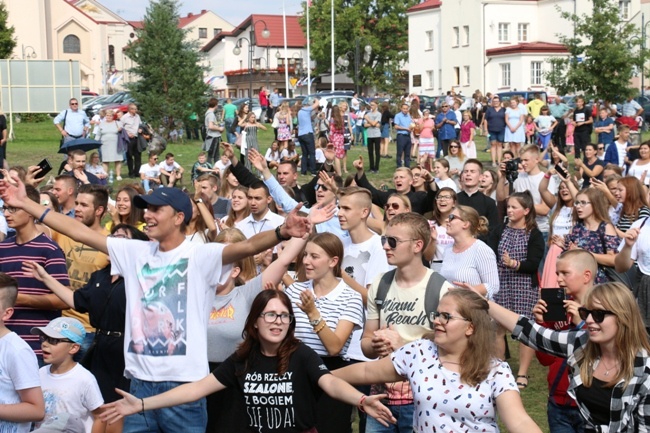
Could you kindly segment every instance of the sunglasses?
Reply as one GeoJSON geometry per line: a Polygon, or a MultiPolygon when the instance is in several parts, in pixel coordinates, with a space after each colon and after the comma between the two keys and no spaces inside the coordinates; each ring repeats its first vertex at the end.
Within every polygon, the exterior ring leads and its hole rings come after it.
{"type": "Polygon", "coordinates": [[[605,150],[605,148],[603,147],[599,147],[596,149],[600,151],[601,150],[605,150]]]}
{"type": "Polygon", "coordinates": [[[453,145],[448,147],[451,149],[452,148],[459,148],[459,146],[455,145],[453,145]]]}
{"type": "Polygon", "coordinates": [[[329,191],[329,188],[327,186],[320,184],[316,184],[314,188],[316,192],[317,191],[320,189],[322,189],[324,191],[329,191]]]}
{"type": "Polygon", "coordinates": [[[472,320],[457,316],[454,316],[448,313],[444,312],[432,312],[429,317],[431,322],[436,321],[434,320],[438,319],[441,325],[447,325],[449,321],[453,319],[466,321],[468,322],[472,322],[470,321],[472,320]]]}
{"type": "Polygon", "coordinates": [[[79,104],[77,103],[70,103],[71,106],[76,106],[79,104]]]}
{"type": "Polygon", "coordinates": [[[457,215],[451,214],[448,217],[448,221],[450,222],[457,219],[458,220],[463,221],[461,217],[457,215]]]}
{"type": "Polygon", "coordinates": [[[59,339],[51,337],[44,335],[40,335],[39,339],[41,343],[46,342],[51,345],[56,345],[62,342],[67,343],[72,343],[72,341],[67,339],[59,339]]]}
{"type": "Polygon", "coordinates": [[[615,313],[611,311],[607,310],[598,309],[590,310],[584,307],[580,307],[578,310],[579,315],[582,320],[586,320],[590,314],[595,323],[602,323],[607,315],[615,315],[615,313]]]}
{"type": "Polygon", "coordinates": [[[418,240],[416,239],[407,239],[401,240],[394,237],[388,236],[382,236],[381,239],[382,246],[388,245],[390,249],[395,249],[399,243],[401,243],[418,240]]]}
{"type": "Polygon", "coordinates": [[[400,204],[398,203],[388,203],[383,207],[387,210],[391,208],[394,210],[399,210],[400,208],[400,204]]]}

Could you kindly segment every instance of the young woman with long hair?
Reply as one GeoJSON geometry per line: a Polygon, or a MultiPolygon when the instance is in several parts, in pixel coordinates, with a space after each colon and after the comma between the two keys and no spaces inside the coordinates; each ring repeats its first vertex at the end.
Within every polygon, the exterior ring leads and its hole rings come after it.
{"type": "Polygon", "coordinates": [[[217,234],[217,227],[214,218],[212,206],[208,206],[205,202],[196,202],[201,196],[199,188],[193,197],[190,195],[192,206],[192,216],[190,221],[186,228],[185,235],[186,239],[192,242],[204,244],[213,241],[217,234]]]}
{"type": "MultiPolygon", "coordinates": [[[[341,175],[341,162],[347,153],[344,147],[344,123],[340,108],[338,105],[334,105],[331,111],[329,136],[330,142],[334,145],[335,159],[335,170],[337,174],[341,175]]],[[[347,167],[343,167],[346,174],[348,172],[347,167]]]]}
{"type": "Polygon", "coordinates": [[[509,432],[524,433],[540,433],[540,429],[527,414],[507,363],[499,359],[494,350],[494,328],[488,314],[488,301],[469,290],[451,290],[441,298],[436,312],[431,312],[430,319],[433,323],[433,332],[416,341],[403,346],[391,355],[376,361],[355,364],[332,372],[337,376],[352,384],[359,385],[408,380],[413,391],[413,398],[416,408],[413,421],[413,431],[423,432],[440,431],[499,431],[497,413],[509,432]]]}
{"type": "Polygon", "coordinates": [[[392,158],[392,156],[388,154],[388,149],[391,137],[390,135],[391,131],[391,124],[393,116],[390,110],[388,103],[384,102],[381,106],[380,110],[382,115],[381,120],[381,136],[382,140],[381,147],[381,158],[392,158]]]}
{"type": "Polygon", "coordinates": [[[373,210],[370,216],[367,220],[368,227],[375,232],[380,235],[384,234],[388,223],[394,216],[403,213],[411,212],[411,203],[408,197],[405,195],[397,193],[392,193],[389,197],[384,208],[384,212],[382,215],[380,208],[374,209],[375,205],[373,205],[373,210]]]}
{"type": "Polygon", "coordinates": [[[290,108],[288,102],[284,101],[281,104],[278,110],[275,115],[275,120],[276,118],[278,126],[277,129],[277,140],[279,143],[281,149],[285,147],[287,142],[292,139],[292,116],[290,108]]]}
{"type": "MultiPolygon", "coordinates": [[[[349,364],[349,359],[346,355],[350,343],[353,330],[362,328],[364,311],[361,295],[346,284],[342,279],[341,264],[344,252],[341,240],[333,233],[320,233],[311,237],[305,248],[302,260],[308,281],[294,283],[285,290],[292,302],[300,308],[296,312],[296,336],[319,355],[328,369],[339,368],[349,364]]],[[[319,400],[316,413],[317,419],[316,428],[321,433],[337,433],[349,429],[351,408],[325,395],[319,400]]]]}
{"type": "Polygon", "coordinates": [[[231,208],[228,215],[221,220],[221,224],[223,228],[231,228],[235,227],[235,224],[250,216],[250,209],[247,196],[248,188],[239,184],[232,192],[231,204],[231,208]]]}
{"type": "Polygon", "coordinates": [[[354,143],[355,141],[353,127],[354,122],[350,114],[348,103],[344,100],[338,104],[343,121],[344,139],[344,148],[345,152],[341,162],[343,172],[347,173],[347,152],[354,143]]]}
{"type": "Polygon", "coordinates": [[[144,210],[133,205],[133,199],[141,193],[131,186],[123,186],[117,193],[114,206],[108,205],[108,212],[111,217],[111,221],[107,222],[105,228],[110,231],[114,225],[123,224],[134,226],[139,230],[144,231],[146,224],[144,221],[144,210]]]}
{"type": "Polygon", "coordinates": [[[233,354],[208,376],[196,382],[187,383],[161,394],[141,399],[123,391],[117,391],[125,398],[105,406],[101,418],[112,423],[126,416],[160,408],[175,406],[191,402],[229,387],[237,388],[246,405],[249,431],[290,433],[295,432],[315,432],[317,403],[318,396],[322,391],[350,405],[358,405],[385,425],[395,421],[389,410],[379,401],[387,395],[365,396],[350,385],[330,373],[316,353],[294,336],[296,325],[291,301],[285,293],[277,290],[264,290],[255,297],[244,325],[244,341],[233,354]]]}
{"type": "Polygon", "coordinates": [[[221,184],[219,190],[219,196],[225,198],[232,199],[232,193],[237,186],[239,186],[239,182],[235,176],[232,172],[230,165],[223,173],[221,180],[221,184]]]}
{"type": "Polygon", "coordinates": [[[454,244],[454,238],[447,234],[447,225],[449,216],[453,211],[457,203],[457,196],[454,189],[447,187],[442,187],[437,194],[435,200],[432,218],[429,222],[431,226],[431,241],[425,250],[424,257],[429,261],[431,269],[440,272],[445,251],[454,244]]]}
{"type": "Polygon", "coordinates": [[[545,352],[566,359],[569,376],[568,395],[576,401],[583,419],[585,432],[607,431],[612,432],[628,432],[647,431],[650,427],[646,416],[650,402],[650,394],[646,390],[650,384],[650,344],[638,306],[629,288],[619,283],[608,283],[595,286],[587,292],[582,306],[578,310],[578,317],[573,318],[574,322],[584,321],[584,326],[562,331],[545,328],[526,317],[517,314],[489,301],[489,314],[498,323],[512,333],[514,337],[533,349],[545,352]]]}
{"type": "Polygon", "coordinates": [[[461,146],[459,140],[450,140],[449,147],[449,153],[443,158],[448,161],[450,169],[449,172],[450,177],[458,184],[459,184],[460,175],[462,172],[464,164],[467,158],[464,154],[461,146]]]}
{"type": "MultiPolygon", "coordinates": [[[[511,194],[507,201],[507,215],[508,221],[503,230],[496,230],[500,235],[499,239],[494,241],[492,247],[496,250],[500,285],[500,290],[494,297],[494,301],[503,306],[522,315],[532,318],[532,311],[539,297],[538,290],[537,271],[543,257],[544,247],[544,239],[536,224],[536,215],[533,198],[529,191],[511,194]]],[[[520,345],[520,359],[518,372],[516,378],[517,386],[523,389],[528,386],[528,369],[534,356],[534,351],[524,345],[520,345]]],[[[505,329],[499,328],[497,332],[497,344],[500,356],[505,360],[505,329]]]]}
{"type": "Polygon", "coordinates": [[[622,208],[619,215],[619,219],[616,225],[617,233],[622,238],[624,234],[632,225],[636,221],[650,216],[650,208],[648,202],[648,192],[639,179],[635,177],[628,176],[619,179],[614,195],[618,202],[622,204],[622,208]]]}
{"type": "Polygon", "coordinates": [[[443,188],[447,187],[453,189],[456,193],[460,190],[457,183],[450,177],[450,165],[448,160],[444,158],[440,158],[434,162],[433,167],[433,173],[435,177],[435,182],[438,188],[443,188]]]}

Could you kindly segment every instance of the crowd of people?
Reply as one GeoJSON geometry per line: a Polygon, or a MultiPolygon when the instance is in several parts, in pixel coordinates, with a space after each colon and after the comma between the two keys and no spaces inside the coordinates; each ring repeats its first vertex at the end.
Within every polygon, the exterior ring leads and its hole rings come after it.
{"type": "Polygon", "coordinates": [[[520,396],[534,379],[528,371],[535,358],[548,367],[548,421],[551,432],[644,431],[647,427],[650,309],[650,208],[646,165],[650,163],[650,143],[631,144],[628,126],[604,121],[584,143],[576,135],[573,165],[568,158],[571,150],[555,129],[576,114],[568,111],[561,117],[542,101],[528,104],[536,128],[526,141],[526,116],[514,97],[505,110],[493,94],[484,113],[469,109],[456,116],[458,101],[450,95],[433,115],[411,100],[393,118],[375,103],[324,107],[316,99],[292,112],[283,102],[267,100],[268,117],[278,139],[260,146],[257,130],[269,126],[210,99],[205,116],[206,137],[193,167],[181,167],[170,153],[149,152],[146,164],[139,164],[144,128],[135,108],[116,122],[111,113],[94,125],[84,119],[74,102],[55,121],[65,143],[94,129],[103,146],[86,164],[86,152],[71,151],[50,186],[42,186],[41,168],[10,166],[2,171],[0,233],[0,431],[47,432],[350,432],[353,413],[359,418],[359,432],[498,431],[499,419],[512,433],[541,431],[525,410],[520,396]],[[118,177],[124,151],[130,154],[128,176],[141,178],[120,187],[112,200],[97,167],[114,162],[118,177]],[[396,164],[392,190],[376,186],[367,176],[388,153],[391,131],[395,133],[396,164]],[[495,167],[485,167],[477,157],[475,135],[488,132],[495,167]],[[346,146],[366,135],[369,157],[346,161],[346,146]],[[520,341],[518,370],[512,371],[507,361],[506,332],[520,341]],[[492,111],[499,113],[505,129],[497,131],[492,111]],[[314,173],[299,185],[299,173],[314,173]],[[412,143],[419,147],[412,164],[412,143]],[[183,187],[185,172],[193,182],[183,187]]]}

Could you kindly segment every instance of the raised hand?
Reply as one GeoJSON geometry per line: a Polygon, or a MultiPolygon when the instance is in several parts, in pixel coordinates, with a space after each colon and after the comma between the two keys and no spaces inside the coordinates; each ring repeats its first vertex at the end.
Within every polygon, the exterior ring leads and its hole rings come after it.
{"type": "Polygon", "coordinates": [[[302,207],[302,203],[299,203],[287,216],[284,223],[283,227],[285,231],[285,236],[297,237],[301,238],[307,234],[311,231],[311,224],[308,218],[299,216],[298,212],[302,207]]]}
{"type": "Polygon", "coordinates": [[[327,205],[320,205],[312,207],[308,217],[312,225],[319,224],[327,221],[334,217],[337,208],[335,203],[331,203],[327,205]]]}
{"type": "Polygon", "coordinates": [[[395,424],[397,421],[390,410],[380,400],[387,398],[387,394],[379,394],[366,397],[363,402],[362,407],[365,412],[386,427],[390,424],[395,424]]]}
{"type": "Polygon", "coordinates": [[[16,174],[11,178],[7,170],[2,169],[0,171],[3,175],[3,179],[0,180],[0,195],[6,206],[18,208],[23,208],[23,203],[28,200],[25,190],[25,186],[16,174]]]}
{"type": "Polygon", "coordinates": [[[35,177],[43,170],[39,166],[35,165],[33,166],[29,166],[26,173],[25,178],[25,184],[30,185],[35,187],[39,184],[44,180],[44,176],[40,177],[35,177]]]}
{"type": "Polygon", "coordinates": [[[262,173],[268,166],[266,160],[263,155],[256,150],[252,148],[248,150],[248,158],[252,165],[258,170],[262,173]]]}
{"type": "Polygon", "coordinates": [[[354,161],[353,160],[353,165],[357,171],[362,172],[363,172],[364,168],[363,161],[363,157],[360,155],[358,159],[354,161]]]}
{"type": "Polygon", "coordinates": [[[631,247],[635,244],[638,239],[640,231],[639,228],[630,228],[625,234],[624,238],[626,245],[630,246],[631,247]]]}

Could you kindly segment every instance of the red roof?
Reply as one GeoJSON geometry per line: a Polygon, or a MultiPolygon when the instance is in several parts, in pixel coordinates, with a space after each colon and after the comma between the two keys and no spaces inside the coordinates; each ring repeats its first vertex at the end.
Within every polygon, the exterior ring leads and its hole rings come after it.
{"type": "Polygon", "coordinates": [[[490,49],[486,50],[486,56],[496,56],[512,54],[533,53],[568,53],[567,49],[564,45],[555,43],[545,42],[533,42],[529,43],[523,43],[490,49]]]}
{"type": "Polygon", "coordinates": [[[126,21],[135,29],[142,29],[143,27],[143,22],[141,21],[126,21]]]}
{"type": "MultiPolygon", "coordinates": [[[[208,52],[213,46],[225,37],[237,37],[250,27],[252,23],[255,23],[255,37],[259,46],[284,47],[284,41],[283,18],[281,15],[263,15],[255,14],[250,16],[230,32],[223,32],[214,37],[211,41],[202,48],[202,51],[208,52]],[[268,39],[262,38],[262,33],[265,28],[269,29],[270,35],[268,39]]],[[[306,46],[306,38],[299,21],[299,17],[294,15],[292,16],[286,15],[287,37],[287,47],[294,48],[302,48],[306,46]]]]}
{"type": "Polygon", "coordinates": [[[414,6],[410,7],[407,11],[408,12],[414,12],[437,8],[441,7],[442,3],[441,0],[424,0],[423,2],[414,6]]]}

